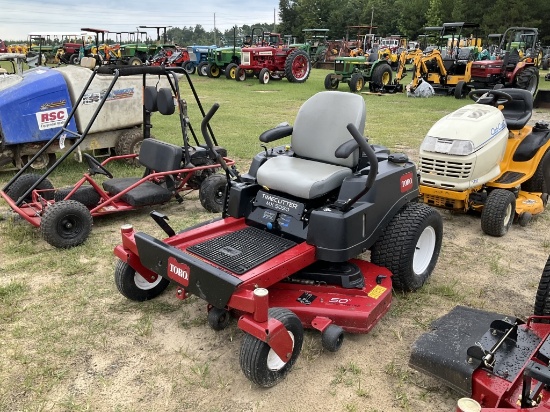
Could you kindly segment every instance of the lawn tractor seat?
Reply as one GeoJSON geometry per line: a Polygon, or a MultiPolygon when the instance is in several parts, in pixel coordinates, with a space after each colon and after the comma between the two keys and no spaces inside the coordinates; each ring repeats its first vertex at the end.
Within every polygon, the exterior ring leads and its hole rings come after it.
{"type": "MultiPolygon", "coordinates": [[[[360,131],[364,131],[366,116],[366,105],[362,96],[345,92],[327,91],[315,94],[304,103],[299,110],[292,130],[291,143],[294,156],[282,156],[272,157],[259,167],[257,174],[257,182],[264,187],[304,199],[318,198],[339,187],[345,178],[352,175],[353,169],[357,166],[359,158],[359,149],[355,150],[349,157],[344,159],[336,157],[335,152],[338,147],[352,138],[346,127],[350,122],[360,131]]],[[[263,134],[259,139],[268,143],[267,138],[262,138],[263,134]]]]}
{"type": "MultiPolygon", "coordinates": [[[[150,138],[143,140],[140,150],[139,157],[139,161],[146,169],[146,175],[153,171],[158,172],[165,172],[181,169],[183,155],[183,151],[181,147],[150,138]]],[[[146,205],[165,203],[172,198],[174,186],[174,179],[170,176],[165,176],[166,185],[162,186],[151,181],[146,181],[123,195],[120,199],[135,207],[146,205]]],[[[141,178],[114,178],[103,181],[103,188],[111,195],[115,195],[122,192],[132,185],[138,182],[141,178]]]]}
{"type": "Polygon", "coordinates": [[[512,97],[513,101],[505,103],[502,112],[507,124],[508,129],[513,130],[519,130],[523,128],[531,118],[533,109],[533,95],[528,91],[523,89],[511,88],[501,89],[501,90],[512,97]]]}

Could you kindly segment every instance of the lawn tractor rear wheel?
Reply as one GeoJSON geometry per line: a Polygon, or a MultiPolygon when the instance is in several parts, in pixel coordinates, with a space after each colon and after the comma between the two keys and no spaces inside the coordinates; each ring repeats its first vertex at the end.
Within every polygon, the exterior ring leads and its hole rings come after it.
{"type": "MultiPolygon", "coordinates": [[[[21,175],[7,190],[6,194],[13,200],[17,202],[21,196],[41,178],[41,175],[30,173],[21,175]]],[[[53,199],[54,195],[53,189],[54,189],[53,185],[46,177],[36,188],[36,190],[49,190],[45,192],[41,192],[41,195],[47,200],[53,199]]],[[[24,202],[28,203],[32,201],[32,194],[30,194],[23,199],[24,202]]]]}
{"type": "Polygon", "coordinates": [[[93,219],[89,209],[83,204],[75,200],[62,200],[48,206],[45,210],[41,220],[40,228],[43,238],[54,247],[66,249],[80,245],[87,239],[92,229],[93,219]]]}
{"type": "Polygon", "coordinates": [[[262,68],[258,75],[259,83],[262,84],[268,84],[270,79],[270,73],[269,69],[265,68],[262,68]]]}
{"type": "Polygon", "coordinates": [[[223,211],[225,197],[225,193],[227,185],[227,177],[221,174],[214,174],[207,177],[201,184],[199,192],[199,199],[203,207],[208,211],[212,213],[219,213],[223,211]]]}
{"type": "Polygon", "coordinates": [[[200,76],[205,76],[205,78],[208,74],[208,63],[206,62],[202,62],[198,64],[197,69],[197,74],[200,76]]]}
{"type": "Polygon", "coordinates": [[[503,189],[493,189],[487,197],[487,200],[481,214],[481,227],[483,232],[491,236],[500,237],[506,234],[512,224],[515,215],[516,201],[516,197],[511,191],[503,189]]]}
{"type": "Polygon", "coordinates": [[[166,289],[170,282],[161,276],[158,276],[154,282],[149,282],[138,273],[127,263],[121,260],[119,260],[116,265],[114,277],[117,288],[122,295],[131,300],[140,302],[152,299],[158,296],[166,289]]]}
{"type": "Polygon", "coordinates": [[[284,69],[285,75],[289,82],[302,83],[306,81],[310,74],[311,66],[308,54],[303,50],[299,49],[295,49],[288,55],[286,60],[284,69]]]}
{"type": "Polygon", "coordinates": [[[359,73],[354,73],[351,77],[349,83],[349,87],[352,92],[359,92],[364,88],[365,82],[364,77],[359,73]]]}
{"type": "Polygon", "coordinates": [[[236,75],[235,80],[238,81],[245,81],[247,77],[246,69],[239,67],[236,69],[236,75]]]}
{"type": "Polygon", "coordinates": [[[533,66],[531,67],[525,68],[522,72],[517,75],[515,83],[515,87],[529,91],[534,97],[538,89],[539,79],[539,73],[538,68],[533,66]]]}
{"type": "MultiPolygon", "coordinates": [[[[550,256],[546,263],[542,274],[540,279],[538,288],[535,299],[534,308],[534,315],[539,316],[550,316],[550,256]]],[[[544,321],[538,321],[545,324],[550,322],[546,320],[544,321]]]]}
{"type": "Polygon", "coordinates": [[[229,325],[231,318],[229,312],[225,309],[220,309],[213,306],[208,313],[208,318],[207,316],[208,323],[213,330],[218,331],[225,329],[229,325]]]}
{"type": "Polygon", "coordinates": [[[334,90],[338,89],[339,84],[339,80],[335,78],[333,78],[333,74],[331,73],[329,73],[325,78],[324,83],[325,89],[328,90],[334,90]]]}
{"type": "Polygon", "coordinates": [[[190,75],[194,74],[196,70],[196,66],[190,61],[186,61],[188,62],[183,63],[183,69],[190,75]]]}
{"type": "Polygon", "coordinates": [[[529,192],[540,192],[542,193],[547,191],[544,180],[544,173],[543,166],[550,156],[550,150],[547,150],[541,159],[532,177],[527,180],[521,184],[522,190],[529,192]]]}
{"type": "Polygon", "coordinates": [[[433,271],[438,258],[441,246],[443,230],[442,219],[439,213],[435,209],[420,203],[409,203],[402,208],[390,222],[372,248],[371,253],[371,259],[372,263],[388,268],[393,274],[392,281],[394,288],[405,291],[414,291],[422,287],[433,271]]]}
{"type": "Polygon", "coordinates": [[[286,362],[279,357],[270,347],[267,343],[249,334],[245,334],[241,345],[240,354],[240,365],[243,372],[246,377],[257,385],[264,387],[271,387],[275,385],[286,376],[296,361],[302,349],[303,337],[303,327],[299,318],[291,311],[285,308],[269,308],[269,318],[273,318],[279,320],[287,330],[293,342],[293,349],[289,360],[286,362]]]}
{"type": "Polygon", "coordinates": [[[373,86],[373,91],[377,92],[383,90],[384,86],[389,85],[392,80],[392,70],[389,64],[381,64],[374,68],[372,75],[371,82],[373,86]]]}
{"type": "Polygon", "coordinates": [[[225,74],[226,78],[232,80],[236,78],[237,71],[238,67],[238,65],[234,63],[230,63],[226,66],[225,70],[225,74]]]}
{"type": "Polygon", "coordinates": [[[339,326],[332,324],[325,329],[322,333],[321,339],[322,347],[328,351],[333,352],[337,352],[341,348],[344,338],[344,333],[343,329],[339,326]]]}
{"type": "Polygon", "coordinates": [[[214,63],[210,63],[212,64],[208,64],[207,69],[207,76],[210,78],[219,78],[221,74],[221,71],[219,67],[214,63]]]}

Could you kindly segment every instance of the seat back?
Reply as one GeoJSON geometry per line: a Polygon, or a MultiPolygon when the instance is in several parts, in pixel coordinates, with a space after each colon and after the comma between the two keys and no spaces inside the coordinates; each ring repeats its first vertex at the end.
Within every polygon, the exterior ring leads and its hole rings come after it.
{"type": "Polygon", "coordinates": [[[158,172],[164,172],[181,169],[181,166],[183,151],[181,147],[157,140],[155,139],[149,138],[143,140],[140,150],[139,161],[142,165],[151,170],[158,172]]]}
{"type": "Polygon", "coordinates": [[[291,143],[294,152],[297,156],[332,164],[350,167],[356,166],[359,158],[359,150],[355,151],[351,156],[345,159],[335,157],[335,150],[343,143],[353,139],[346,127],[349,123],[353,123],[362,134],[364,130],[366,117],[366,105],[362,96],[346,92],[326,91],[317,93],[306,101],[300,108],[294,123],[291,143]]]}
{"type": "Polygon", "coordinates": [[[520,130],[525,126],[532,116],[533,104],[533,96],[528,90],[513,88],[500,89],[500,90],[510,95],[513,100],[505,104],[502,110],[503,115],[506,121],[508,128],[512,130],[520,130]]]}

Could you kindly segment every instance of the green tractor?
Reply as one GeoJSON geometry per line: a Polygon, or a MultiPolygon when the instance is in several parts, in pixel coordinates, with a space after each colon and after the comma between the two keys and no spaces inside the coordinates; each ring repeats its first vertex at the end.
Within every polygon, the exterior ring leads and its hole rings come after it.
{"type": "Polygon", "coordinates": [[[141,65],[146,63],[150,55],[152,55],[156,49],[156,45],[150,46],[141,40],[141,36],[146,35],[148,33],[139,31],[134,33],[130,33],[130,37],[135,36],[135,43],[122,44],[120,48],[121,58],[121,63],[129,65],[141,65]]]}
{"type": "Polygon", "coordinates": [[[330,29],[303,29],[304,37],[304,43],[296,44],[291,44],[290,47],[300,48],[306,51],[313,67],[316,67],[316,63],[324,61],[327,49],[327,34],[330,29]]]}
{"type": "Polygon", "coordinates": [[[378,59],[377,53],[372,53],[368,56],[338,57],[334,62],[334,73],[329,73],[325,78],[324,84],[326,90],[337,90],[340,82],[347,83],[352,92],[360,92],[368,81],[370,92],[379,92],[392,83],[392,69],[388,61],[384,59],[378,59]]]}
{"type": "Polygon", "coordinates": [[[233,45],[217,48],[209,49],[207,59],[208,63],[207,70],[207,76],[211,78],[219,78],[223,72],[227,79],[235,80],[237,70],[241,62],[241,54],[242,40],[240,46],[236,34],[236,28],[233,29],[233,45]]]}

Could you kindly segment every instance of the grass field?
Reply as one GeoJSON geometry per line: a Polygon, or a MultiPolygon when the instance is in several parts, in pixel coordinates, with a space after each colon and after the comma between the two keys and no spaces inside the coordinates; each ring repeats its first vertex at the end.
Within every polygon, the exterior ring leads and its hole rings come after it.
{"type": "MultiPolygon", "coordinates": [[[[238,368],[238,352],[241,333],[235,325],[215,335],[206,324],[205,304],[195,297],[182,302],[174,298],[173,288],[160,298],[143,304],[127,301],[117,292],[113,279],[114,264],[113,247],[119,243],[119,227],[128,221],[141,230],[161,238],[162,232],[147,215],[148,210],[97,218],[90,237],[83,246],[67,250],[54,249],[41,239],[38,230],[10,215],[6,203],[0,202],[0,401],[0,411],[139,411],[245,411],[304,410],[292,400],[301,398],[309,411],[322,404],[329,411],[451,410],[456,395],[412,373],[405,363],[410,342],[430,325],[431,321],[457,303],[497,310],[501,295],[489,287],[476,284],[481,272],[497,287],[516,280],[522,287],[506,296],[516,312],[522,313],[535,285],[533,278],[515,279],[514,271],[526,262],[510,258],[520,248],[528,258],[532,247],[549,254],[550,240],[542,228],[547,228],[548,218],[539,219],[536,225],[521,232],[521,242],[515,245],[479,235],[467,236],[464,231],[480,224],[474,218],[445,214],[446,240],[435,279],[419,293],[397,298],[382,328],[375,328],[368,336],[347,336],[344,348],[334,357],[322,352],[317,333],[307,333],[301,359],[286,381],[268,392],[250,386],[238,368]],[[460,276],[474,271],[466,284],[460,276]]],[[[191,76],[206,110],[216,102],[221,106],[211,123],[216,137],[244,173],[253,155],[262,150],[257,138],[263,131],[285,121],[293,123],[297,110],[306,99],[322,90],[326,71],[313,70],[306,84],[290,84],[286,80],[260,85],[256,79],[240,82],[191,76]]],[[[470,102],[442,96],[426,99],[407,98],[404,94],[385,95],[363,94],[367,107],[366,135],[372,143],[387,145],[394,151],[403,151],[416,160],[420,142],[436,119],[470,102]]],[[[196,194],[191,194],[183,203],[160,206],[177,230],[213,217],[201,208],[196,194]]],[[[180,145],[182,140],[177,117],[154,114],[152,133],[159,139],[180,145]]],[[[55,187],[74,183],[86,169],[85,165],[69,159],[50,176],[55,187]]],[[[180,82],[194,129],[199,130],[200,116],[184,81],[180,82]]],[[[114,176],[140,174],[135,168],[124,165],[111,168],[114,176]]],[[[0,173],[0,185],[4,185],[14,172],[0,173]]],[[[541,71],[541,88],[550,89],[541,71]]],[[[340,85],[340,90],[347,91],[347,85],[340,85]]]]}

